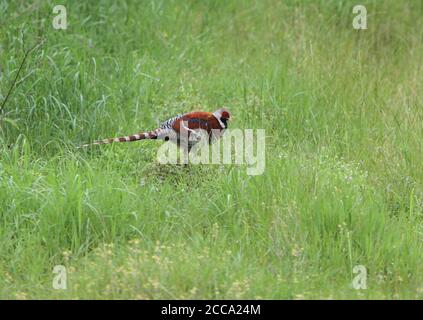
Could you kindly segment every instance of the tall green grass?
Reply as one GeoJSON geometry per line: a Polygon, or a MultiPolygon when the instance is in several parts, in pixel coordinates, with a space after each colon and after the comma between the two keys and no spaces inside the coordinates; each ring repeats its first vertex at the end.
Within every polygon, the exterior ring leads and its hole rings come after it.
{"type": "Polygon", "coordinates": [[[322,298],[423,298],[423,169],[423,104],[421,75],[423,70],[423,6],[421,1],[362,1],[368,12],[368,30],[352,29],[354,1],[85,1],[65,1],[69,25],[67,30],[54,30],[52,25],[54,1],[0,1],[0,93],[3,100],[22,59],[23,51],[42,37],[46,42],[28,58],[17,86],[0,117],[0,298],[201,298],[258,298],[281,299],[322,298]],[[196,109],[213,110],[224,104],[234,113],[233,128],[266,129],[266,169],[262,176],[247,176],[245,166],[163,166],[156,162],[157,141],[102,146],[84,151],[74,147],[92,140],[150,129],[175,114],[196,109]],[[68,290],[53,290],[53,266],[66,265],[68,272],[68,290]],[[364,264],[368,273],[368,290],[352,289],[353,267],[364,264]]]}

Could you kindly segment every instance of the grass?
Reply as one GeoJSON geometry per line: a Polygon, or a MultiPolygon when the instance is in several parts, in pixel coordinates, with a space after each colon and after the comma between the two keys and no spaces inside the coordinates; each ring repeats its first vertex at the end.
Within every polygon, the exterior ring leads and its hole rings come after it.
{"type": "Polygon", "coordinates": [[[41,36],[46,42],[30,55],[17,85],[0,117],[0,299],[124,298],[159,299],[167,298],[208,299],[238,298],[297,299],[423,299],[423,103],[421,75],[423,71],[423,4],[419,1],[361,1],[368,11],[368,30],[352,29],[354,1],[159,1],[63,1],[68,13],[68,30],[55,30],[52,26],[54,1],[0,1],[0,96],[3,100],[23,56],[23,43],[27,49],[41,36]],[[232,128],[266,129],[266,168],[263,175],[247,176],[245,166],[225,165],[162,166],[156,162],[157,141],[102,146],[85,152],[74,147],[95,139],[134,133],[152,128],[172,115],[197,109],[214,110],[225,104],[235,116],[232,128]],[[351,285],[356,264],[367,267],[367,290],[354,290],[351,285]],[[54,265],[67,266],[67,290],[52,289],[54,265]]]}

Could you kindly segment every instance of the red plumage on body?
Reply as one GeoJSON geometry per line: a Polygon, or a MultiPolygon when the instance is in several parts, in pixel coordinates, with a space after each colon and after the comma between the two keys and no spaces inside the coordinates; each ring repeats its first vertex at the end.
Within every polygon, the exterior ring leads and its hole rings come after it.
{"type": "Polygon", "coordinates": [[[147,139],[171,140],[181,146],[186,147],[189,152],[193,145],[194,145],[200,141],[200,136],[199,131],[203,130],[208,135],[210,143],[215,138],[219,138],[227,127],[231,116],[230,112],[224,107],[213,112],[192,112],[176,116],[167,120],[158,128],[152,131],[140,133],[123,137],[105,139],[93,142],[94,143],[84,145],[81,147],[87,147],[92,145],[107,144],[115,142],[129,142],[147,139]]]}

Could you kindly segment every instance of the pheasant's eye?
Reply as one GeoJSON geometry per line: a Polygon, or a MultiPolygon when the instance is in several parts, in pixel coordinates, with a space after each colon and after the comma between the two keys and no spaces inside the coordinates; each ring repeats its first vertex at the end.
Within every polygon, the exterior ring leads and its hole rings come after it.
{"type": "Polygon", "coordinates": [[[224,118],[229,119],[230,117],[229,113],[227,111],[223,111],[222,114],[222,118],[224,118]]]}

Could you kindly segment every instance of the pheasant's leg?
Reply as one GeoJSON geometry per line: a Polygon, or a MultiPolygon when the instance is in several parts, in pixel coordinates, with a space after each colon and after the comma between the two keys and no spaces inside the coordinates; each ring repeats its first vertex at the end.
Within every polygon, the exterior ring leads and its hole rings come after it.
{"type": "Polygon", "coordinates": [[[188,133],[188,139],[192,141],[199,141],[201,138],[201,134],[189,128],[183,123],[181,125],[182,129],[187,131],[188,133]]]}

